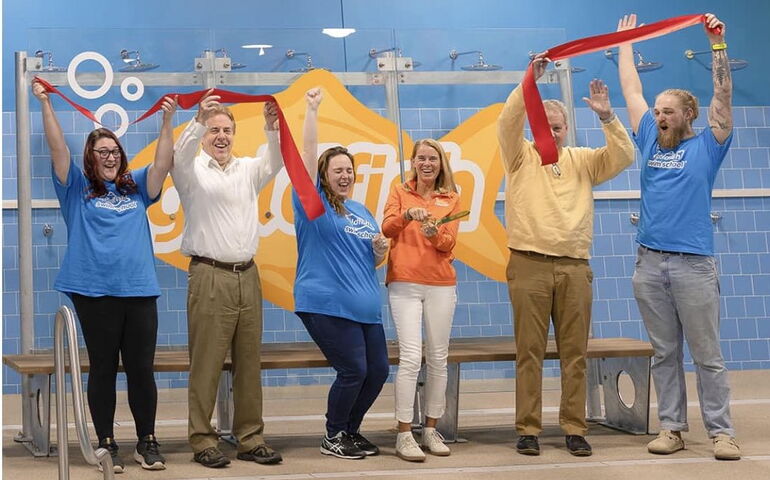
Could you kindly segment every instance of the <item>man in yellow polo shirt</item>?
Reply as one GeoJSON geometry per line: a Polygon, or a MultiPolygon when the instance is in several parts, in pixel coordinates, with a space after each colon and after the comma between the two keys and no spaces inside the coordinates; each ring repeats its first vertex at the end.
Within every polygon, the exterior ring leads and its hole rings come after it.
{"type": "MultiPolygon", "coordinates": [[[[586,393],[586,352],[590,326],[593,274],[588,262],[593,230],[593,187],[614,177],[634,161],[634,148],[627,131],[612,110],[606,85],[598,79],[590,82],[590,96],[583,99],[599,118],[608,145],[600,148],[564,147],[568,129],[566,107],[556,99],[543,101],[551,131],[559,151],[558,163],[541,167],[541,158],[534,144],[524,138],[525,108],[521,84],[509,96],[498,120],[498,134],[506,175],[506,227],[511,254],[507,269],[508,288],[514,315],[514,329],[517,352],[516,388],[516,428],[519,435],[517,450],[521,454],[540,455],[538,436],[542,430],[542,369],[550,321],[552,317],[561,364],[561,399],[559,423],[566,436],[566,444],[570,454],[587,457],[593,452],[584,437],[587,432],[585,415],[586,393]]],[[[549,59],[540,54],[533,61],[535,79],[542,77],[549,59]]]]}

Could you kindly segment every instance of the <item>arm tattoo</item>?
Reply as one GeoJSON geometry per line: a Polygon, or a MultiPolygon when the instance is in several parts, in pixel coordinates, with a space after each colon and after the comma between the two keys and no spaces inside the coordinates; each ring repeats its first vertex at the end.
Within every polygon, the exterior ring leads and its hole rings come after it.
{"type": "Polygon", "coordinates": [[[724,86],[725,82],[730,81],[730,72],[728,59],[724,50],[718,50],[713,52],[712,59],[712,74],[715,86],[724,86]]]}
{"type": "Polygon", "coordinates": [[[712,75],[714,92],[709,111],[709,124],[720,142],[723,141],[732,129],[733,125],[731,101],[732,101],[732,82],[728,58],[725,50],[717,50],[712,52],[712,75]]]}

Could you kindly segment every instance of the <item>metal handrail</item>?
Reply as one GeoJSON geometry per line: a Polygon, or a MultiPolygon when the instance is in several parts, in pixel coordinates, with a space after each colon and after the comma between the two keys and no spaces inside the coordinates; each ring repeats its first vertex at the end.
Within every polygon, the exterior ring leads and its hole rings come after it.
{"type": "Polygon", "coordinates": [[[76,429],[82,453],[87,463],[94,465],[101,464],[105,480],[113,480],[114,476],[112,459],[109,451],[104,448],[93,449],[88,432],[85,415],[79,355],[74,316],[72,311],[66,306],[61,306],[56,313],[54,340],[56,390],[57,436],[59,455],[59,480],[69,480],[68,429],[66,406],[65,351],[65,333],[69,356],[73,403],[76,429]]]}

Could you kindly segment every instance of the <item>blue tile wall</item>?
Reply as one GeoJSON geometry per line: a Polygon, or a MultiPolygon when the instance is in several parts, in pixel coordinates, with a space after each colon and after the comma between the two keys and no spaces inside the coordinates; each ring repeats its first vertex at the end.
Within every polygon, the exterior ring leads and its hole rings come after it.
{"type": "MultiPolygon", "coordinates": [[[[715,226],[715,243],[722,295],[722,349],[730,369],[770,368],[770,197],[714,199],[713,210],[722,216],[715,226]]],[[[595,204],[594,240],[591,263],[594,274],[593,334],[598,337],[623,336],[646,339],[646,333],[629,283],[634,267],[634,227],[629,220],[630,213],[639,211],[638,200],[598,200],[595,204]]],[[[33,213],[33,246],[35,322],[35,349],[51,349],[53,342],[53,316],[59,305],[70,304],[68,299],[51,288],[66,247],[66,228],[58,209],[36,209],[33,213]],[[54,226],[54,234],[46,238],[41,234],[44,223],[54,226]]],[[[715,188],[770,188],[770,107],[735,107],[736,138],[718,176],[715,188]]],[[[458,302],[452,330],[452,336],[495,336],[512,334],[511,313],[506,285],[486,278],[468,266],[457,263],[458,302]]],[[[19,352],[18,216],[15,209],[3,209],[3,293],[3,353],[19,352]]],[[[158,299],[159,319],[158,345],[162,346],[185,345],[187,341],[185,309],[187,274],[157,260],[156,264],[163,295],[158,299]]],[[[413,138],[439,138],[478,111],[477,107],[452,109],[403,109],[401,123],[413,138]]],[[[32,113],[32,193],[34,199],[55,199],[39,113],[32,113]]],[[[311,341],[296,315],[266,302],[264,336],[266,342],[311,341]]],[[[2,199],[16,199],[15,112],[3,112],[2,199]]],[[[330,369],[293,369],[264,371],[264,385],[302,385],[331,383],[335,377],[330,369]]],[[[602,129],[589,109],[576,108],[578,145],[595,146],[603,144],[602,129]]],[[[72,152],[79,150],[92,124],[74,112],[59,112],[59,118],[72,152]]],[[[464,364],[463,378],[512,378],[516,372],[512,362],[464,364]]],[[[129,153],[135,153],[157,136],[158,121],[148,121],[131,127],[124,140],[129,153]]],[[[596,190],[639,190],[639,158],[631,167],[596,190]]],[[[159,388],[186,387],[187,373],[157,373],[159,388]]],[[[19,393],[20,376],[3,366],[3,393],[19,393]]],[[[385,330],[388,338],[395,338],[395,330],[384,305],[385,330]]],[[[546,375],[559,375],[558,362],[547,361],[544,370],[546,375]]],[[[177,124],[189,120],[191,112],[178,113],[177,124]]],[[[496,204],[496,214],[502,219],[502,202],[496,204]]],[[[627,112],[619,107],[620,118],[627,119],[627,112]]],[[[118,387],[125,388],[125,378],[121,376],[118,387]]]]}

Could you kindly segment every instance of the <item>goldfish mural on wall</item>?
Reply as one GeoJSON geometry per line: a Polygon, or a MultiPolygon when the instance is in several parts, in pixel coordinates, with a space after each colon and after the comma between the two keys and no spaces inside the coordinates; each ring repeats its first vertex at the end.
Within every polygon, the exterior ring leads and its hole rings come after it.
{"type": "MultiPolygon", "coordinates": [[[[302,130],[305,108],[304,93],[311,88],[319,85],[324,91],[324,100],[319,110],[319,152],[333,145],[343,145],[354,155],[356,162],[356,181],[352,198],[364,203],[380,222],[391,185],[400,181],[396,124],[369,109],[352,96],[331,72],[315,70],[302,75],[287,89],[275,95],[283,110],[298,148],[302,150],[302,130]]],[[[460,221],[458,241],[454,251],[457,259],[492,279],[504,281],[508,255],[504,229],[494,212],[496,197],[504,175],[496,134],[496,121],[503,105],[495,104],[480,111],[439,140],[448,154],[461,194],[462,208],[472,213],[460,221]]],[[[258,200],[261,239],[255,259],[260,269],[264,298],[288,310],[293,310],[292,292],[297,256],[291,201],[291,187],[287,173],[283,170],[260,193],[258,200]]],[[[156,256],[167,263],[186,271],[190,260],[179,252],[184,224],[184,212],[170,176],[165,181],[161,199],[148,210],[156,256]]],[[[263,129],[262,104],[239,104],[230,106],[237,123],[233,154],[237,156],[261,155],[267,145],[263,129]]],[[[152,162],[156,145],[154,141],[134,157],[130,168],[138,168],[152,162]]],[[[404,154],[409,157],[414,141],[402,131],[404,154]]],[[[184,124],[174,130],[175,138],[183,131],[184,124]]],[[[407,158],[404,169],[411,168],[407,158]]]]}

